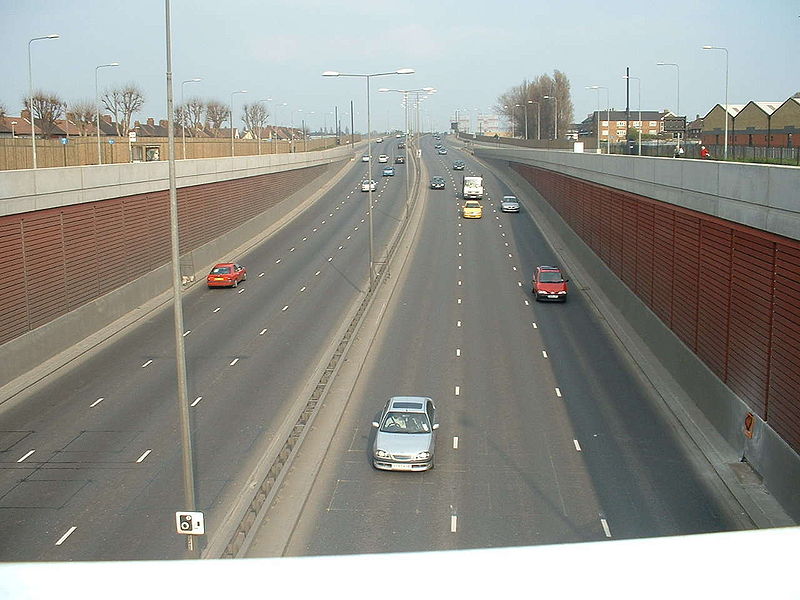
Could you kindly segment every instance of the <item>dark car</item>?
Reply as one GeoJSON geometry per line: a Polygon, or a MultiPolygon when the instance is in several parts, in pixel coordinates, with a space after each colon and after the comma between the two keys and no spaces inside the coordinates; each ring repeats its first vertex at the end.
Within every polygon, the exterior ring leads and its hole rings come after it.
{"type": "Polygon", "coordinates": [[[394,162],[397,164],[404,164],[405,162],[405,157],[403,156],[397,156],[394,162]]]}
{"type": "Polygon", "coordinates": [[[458,160],[453,162],[453,170],[464,170],[465,168],[465,162],[460,160],[458,160]]]}
{"type": "Polygon", "coordinates": [[[216,287],[237,287],[239,283],[247,280],[247,273],[244,267],[235,263],[221,263],[215,265],[207,277],[207,285],[209,288],[216,287]]]}
{"type": "Polygon", "coordinates": [[[430,181],[430,189],[445,189],[446,183],[443,177],[437,176],[433,176],[430,181]]]}

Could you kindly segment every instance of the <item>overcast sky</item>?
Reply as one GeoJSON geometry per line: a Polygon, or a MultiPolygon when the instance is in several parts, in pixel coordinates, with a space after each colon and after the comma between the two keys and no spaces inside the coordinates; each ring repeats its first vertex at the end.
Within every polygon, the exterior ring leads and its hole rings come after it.
{"type": "MultiPolygon", "coordinates": [[[[402,88],[437,87],[438,93],[423,103],[434,129],[444,130],[455,109],[489,112],[498,95],[524,80],[559,69],[570,79],[576,120],[580,121],[597,106],[597,91],[584,89],[592,84],[609,87],[611,108],[625,109],[625,67],[641,80],[641,109],[677,109],[677,69],[655,65],[660,61],[680,64],[680,111],[690,117],[706,114],[716,103],[724,104],[725,52],[700,49],[704,45],[725,46],[730,54],[729,102],[782,101],[800,90],[800,2],[796,0],[692,0],[655,1],[539,0],[405,0],[393,2],[374,0],[172,0],[173,81],[176,104],[180,101],[182,81],[197,77],[204,81],[185,85],[185,95],[230,102],[232,91],[246,89],[249,93],[235,96],[236,116],[242,103],[271,98],[268,107],[281,125],[304,118],[314,128],[332,124],[335,105],[342,114],[353,99],[357,115],[356,129],[364,130],[366,120],[364,79],[321,78],[323,70],[372,74],[410,66],[417,73],[372,79],[372,128],[402,128],[403,117],[399,94],[378,94],[378,87],[402,88]]],[[[134,82],[143,89],[147,101],[135,119],[165,118],[166,102],[164,0],[1,0],[0,101],[11,115],[19,114],[22,97],[28,94],[28,39],[57,32],[61,39],[32,42],[33,87],[57,93],[68,102],[94,98],[95,66],[116,61],[121,66],[99,70],[100,88],[134,82]]],[[[636,82],[631,82],[631,110],[638,109],[636,82]]],[[[605,91],[600,91],[600,105],[606,109],[605,91]]]]}

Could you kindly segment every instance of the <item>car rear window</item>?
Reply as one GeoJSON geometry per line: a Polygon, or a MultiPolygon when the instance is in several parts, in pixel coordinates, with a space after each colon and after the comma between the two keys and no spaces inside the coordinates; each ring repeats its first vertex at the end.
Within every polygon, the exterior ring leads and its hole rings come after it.
{"type": "Polygon", "coordinates": [[[392,407],[396,409],[414,409],[423,410],[423,404],[419,402],[409,401],[401,401],[393,403],[392,407]]]}
{"type": "Polygon", "coordinates": [[[560,272],[542,272],[540,275],[540,281],[543,283],[559,283],[563,281],[562,276],[560,272]]]}
{"type": "Polygon", "coordinates": [[[217,267],[212,270],[212,273],[217,274],[226,274],[231,273],[231,271],[230,267],[217,267]]]}

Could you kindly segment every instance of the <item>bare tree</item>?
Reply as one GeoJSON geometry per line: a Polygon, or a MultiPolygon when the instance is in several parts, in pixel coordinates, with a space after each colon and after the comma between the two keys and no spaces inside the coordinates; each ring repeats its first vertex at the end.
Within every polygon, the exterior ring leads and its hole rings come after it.
{"type": "Polygon", "coordinates": [[[140,110],[144,102],[144,97],[143,93],[135,83],[129,83],[124,86],[110,89],[103,93],[101,100],[104,106],[112,115],[116,124],[117,132],[119,136],[127,135],[133,115],[140,110]]]}
{"type": "Polygon", "coordinates": [[[23,98],[23,104],[26,110],[31,111],[32,119],[39,128],[44,138],[48,138],[54,133],[56,126],[56,120],[60,118],[63,114],[64,108],[64,103],[56,94],[38,91],[32,96],[33,106],[31,110],[31,98],[23,98]]]}
{"type": "Polygon", "coordinates": [[[203,126],[204,117],[206,110],[206,103],[199,98],[193,97],[186,101],[185,105],[188,127],[187,133],[202,130],[203,126]]]}
{"type": "Polygon", "coordinates": [[[261,139],[263,136],[263,129],[266,125],[269,114],[262,103],[244,104],[242,117],[246,129],[251,132],[256,139],[261,139]]]}
{"type": "Polygon", "coordinates": [[[4,104],[0,103],[0,118],[5,118],[7,113],[7,112],[6,108],[4,104]]]}
{"type": "Polygon", "coordinates": [[[573,121],[574,109],[571,98],[570,83],[566,75],[562,72],[555,70],[552,77],[547,74],[539,75],[531,81],[525,80],[519,85],[513,87],[498,97],[495,111],[508,117],[515,131],[524,136],[526,112],[528,125],[528,138],[535,138],[540,130],[542,138],[553,138],[555,134],[554,128],[557,124],[559,137],[563,137],[567,125],[573,121]]]}
{"type": "Polygon", "coordinates": [[[176,130],[176,135],[180,135],[182,130],[186,131],[188,120],[188,113],[185,104],[175,106],[174,111],[174,119],[175,125],[180,128],[177,132],[176,130]]]}
{"type": "Polygon", "coordinates": [[[86,99],[82,99],[70,106],[71,111],[70,114],[78,128],[81,136],[88,136],[95,125],[96,121],[96,109],[94,101],[86,99]]]}
{"type": "Polygon", "coordinates": [[[210,128],[214,131],[214,135],[218,135],[222,125],[228,118],[230,113],[229,108],[226,104],[213,100],[206,103],[206,118],[210,128]]]}

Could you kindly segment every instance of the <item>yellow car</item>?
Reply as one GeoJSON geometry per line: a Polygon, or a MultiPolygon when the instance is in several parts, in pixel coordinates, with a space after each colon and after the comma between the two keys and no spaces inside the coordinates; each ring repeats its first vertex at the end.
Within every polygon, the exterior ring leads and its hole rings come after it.
{"type": "Polygon", "coordinates": [[[462,218],[482,218],[482,206],[479,201],[475,200],[467,200],[462,207],[462,218]]]}

